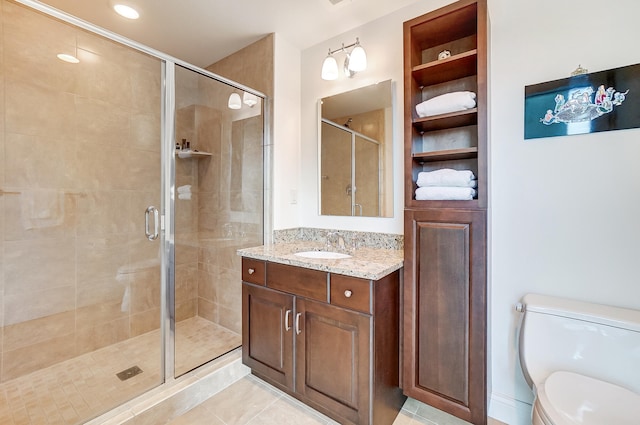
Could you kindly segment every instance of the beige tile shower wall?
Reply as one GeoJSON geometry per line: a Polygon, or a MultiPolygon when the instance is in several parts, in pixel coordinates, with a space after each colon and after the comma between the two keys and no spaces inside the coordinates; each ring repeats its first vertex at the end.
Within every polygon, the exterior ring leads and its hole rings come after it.
{"type": "MultiPolygon", "coordinates": [[[[198,262],[198,207],[199,203],[198,188],[198,160],[177,158],[176,163],[176,177],[175,188],[179,188],[190,184],[192,193],[191,199],[179,199],[176,192],[175,211],[175,241],[176,263],[175,288],[176,320],[181,321],[197,315],[197,284],[198,262]]],[[[195,149],[195,134],[197,110],[197,105],[183,105],[177,109],[176,126],[176,141],[182,145],[182,138],[190,142],[195,149]]],[[[192,88],[182,86],[192,82],[178,77],[177,82],[182,85],[176,89],[180,93],[192,93],[192,88]]],[[[185,101],[181,95],[180,102],[185,101]]]]}
{"type": "Polygon", "coordinates": [[[44,16],[18,4],[1,1],[0,6],[0,100],[0,181],[2,192],[0,199],[1,286],[2,364],[0,380],[4,381],[75,356],[154,329],[159,326],[160,287],[158,242],[149,242],[144,236],[144,211],[148,205],[159,206],[160,184],[160,61],[44,16]],[[77,53],[81,63],[73,65],[56,60],[57,52],[77,53]]]}
{"type": "MultiPolygon", "coordinates": [[[[240,259],[235,252],[240,248],[262,244],[263,161],[262,150],[263,119],[256,112],[248,113],[243,110],[244,116],[219,129],[220,141],[219,150],[212,148],[214,152],[219,152],[219,173],[216,180],[209,180],[210,176],[200,175],[202,184],[214,184],[218,191],[216,197],[214,192],[201,203],[200,224],[203,231],[213,233],[218,240],[202,247],[199,268],[199,315],[222,325],[236,332],[241,333],[241,270],[240,259]]],[[[208,67],[210,71],[260,91],[272,97],[273,93],[274,35],[270,34],[262,39],[208,67]]],[[[229,96],[228,90],[225,99],[229,96]]]]}

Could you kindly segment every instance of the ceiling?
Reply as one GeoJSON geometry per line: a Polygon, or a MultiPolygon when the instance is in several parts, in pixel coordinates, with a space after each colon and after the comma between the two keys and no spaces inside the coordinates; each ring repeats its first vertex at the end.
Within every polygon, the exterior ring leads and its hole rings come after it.
{"type": "Polygon", "coordinates": [[[120,17],[110,7],[111,0],[43,0],[44,3],[113,32],[197,66],[205,67],[258,40],[270,33],[276,33],[298,48],[302,50],[388,14],[405,6],[422,0],[123,0],[118,2],[135,6],[140,13],[140,19],[133,21],[120,17]]]}

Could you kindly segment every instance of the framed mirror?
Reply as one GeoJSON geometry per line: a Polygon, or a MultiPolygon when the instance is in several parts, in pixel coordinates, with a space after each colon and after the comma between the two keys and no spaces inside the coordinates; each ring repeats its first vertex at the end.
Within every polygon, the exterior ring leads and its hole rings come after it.
{"type": "Polygon", "coordinates": [[[382,82],[340,94],[324,98],[319,101],[319,191],[320,215],[383,217],[393,217],[393,181],[392,158],[393,127],[392,110],[392,83],[390,79],[382,82]]]}

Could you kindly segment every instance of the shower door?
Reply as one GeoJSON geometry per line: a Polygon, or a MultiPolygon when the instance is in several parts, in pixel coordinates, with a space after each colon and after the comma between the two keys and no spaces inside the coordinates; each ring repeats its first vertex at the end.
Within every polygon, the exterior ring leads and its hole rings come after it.
{"type": "Polygon", "coordinates": [[[160,237],[156,237],[155,212],[150,208],[148,229],[144,229],[147,207],[161,208],[161,138],[162,60],[15,3],[2,1],[0,5],[1,27],[0,102],[0,244],[0,248],[1,349],[0,392],[0,417],[16,417],[29,405],[29,417],[42,417],[52,422],[63,418],[66,423],[83,423],[163,382],[160,327],[161,295],[160,237]],[[77,63],[64,62],[56,57],[59,52],[76,56],[77,63]]]}
{"type": "Polygon", "coordinates": [[[379,142],[359,133],[328,120],[322,119],[321,127],[320,160],[321,173],[320,192],[321,196],[320,203],[321,215],[360,216],[380,216],[381,180],[381,154],[379,142]]]}
{"type": "Polygon", "coordinates": [[[237,249],[263,244],[263,145],[264,119],[262,99],[211,77],[180,66],[176,66],[175,105],[176,109],[175,130],[175,181],[173,194],[175,201],[175,287],[173,303],[175,320],[175,377],[183,374],[241,345],[241,267],[237,249]],[[231,109],[230,97],[238,102],[231,109]]]}

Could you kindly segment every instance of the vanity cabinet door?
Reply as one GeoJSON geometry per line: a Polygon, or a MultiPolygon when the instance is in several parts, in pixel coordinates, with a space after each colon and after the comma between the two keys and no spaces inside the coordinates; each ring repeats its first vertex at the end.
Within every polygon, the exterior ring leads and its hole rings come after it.
{"type": "Polygon", "coordinates": [[[243,362],[259,374],[270,379],[274,382],[288,388],[293,388],[293,318],[294,296],[266,288],[243,283],[243,311],[242,350],[243,362]]]}
{"type": "Polygon", "coordinates": [[[371,316],[300,298],[296,302],[296,392],[307,400],[338,415],[341,423],[368,424],[369,419],[371,327],[372,321],[371,316]]]}

